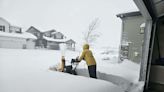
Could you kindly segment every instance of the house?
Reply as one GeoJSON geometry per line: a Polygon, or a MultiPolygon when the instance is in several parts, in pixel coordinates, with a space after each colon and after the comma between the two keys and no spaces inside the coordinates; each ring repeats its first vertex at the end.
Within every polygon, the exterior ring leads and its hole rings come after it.
{"type": "Polygon", "coordinates": [[[144,29],[143,25],[145,22],[145,20],[141,13],[138,11],[134,12],[132,12],[119,14],[118,13],[117,17],[121,18],[122,22],[122,33],[121,37],[120,54],[120,60],[127,59],[131,60],[137,63],[140,63],[141,62],[142,50],[143,43],[144,37],[144,29]]]}
{"type": "Polygon", "coordinates": [[[5,48],[20,49],[33,49],[34,47],[35,42],[36,38],[36,37],[28,33],[24,32],[22,32],[21,27],[14,26],[9,23],[9,22],[4,19],[0,17],[0,48],[5,48]]]}
{"type": "Polygon", "coordinates": [[[46,48],[47,44],[47,42],[43,37],[43,35],[44,33],[40,31],[36,28],[32,26],[28,29],[27,30],[26,32],[30,33],[37,37],[37,39],[35,45],[36,48],[46,48]]]}
{"type": "Polygon", "coordinates": [[[146,21],[145,23],[144,40],[142,52],[142,56],[141,60],[142,60],[140,68],[140,81],[143,81],[144,85],[144,87],[143,92],[163,92],[164,90],[164,51],[164,0],[134,0],[135,3],[139,9],[141,13],[146,21]]]}
{"type": "Polygon", "coordinates": [[[70,40],[66,39],[66,38],[63,33],[59,32],[58,32],[55,30],[54,29],[43,32],[42,32],[36,28],[32,26],[25,32],[28,32],[36,36],[37,37],[36,44],[35,43],[36,48],[45,48],[49,49],[60,50],[60,44],[62,43],[66,43],[68,47],[67,48],[71,50],[74,50],[75,48],[75,43],[72,39],[70,40]]]}

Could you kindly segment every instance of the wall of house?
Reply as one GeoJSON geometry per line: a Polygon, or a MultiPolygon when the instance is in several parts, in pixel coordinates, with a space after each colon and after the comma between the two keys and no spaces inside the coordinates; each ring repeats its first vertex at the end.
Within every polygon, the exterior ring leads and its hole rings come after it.
{"type": "Polygon", "coordinates": [[[26,39],[21,38],[17,38],[13,37],[15,38],[11,37],[0,36],[0,48],[8,48],[17,49],[21,49],[25,48],[26,43],[26,39]]]}
{"type": "Polygon", "coordinates": [[[9,32],[10,24],[2,19],[0,17],[0,26],[5,26],[5,32],[9,32]]]}
{"type": "Polygon", "coordinates": [[[140,61],[142,55],[142,51],[141,53],[142,49],[143,41],[144,34],[141,34],[140,31],[140,25],[145,22],[145,19],[141,16],[135,16],[131,17],[127,17],[122,19],[123,23],[123,34],[125,35],[122,35],[122,38],[127,38],[125,39],[129,41],[127,42],[130,42],[129,46],[128,55],[128,59],[129,59],[135,62],[140,62],[140,61]]]}

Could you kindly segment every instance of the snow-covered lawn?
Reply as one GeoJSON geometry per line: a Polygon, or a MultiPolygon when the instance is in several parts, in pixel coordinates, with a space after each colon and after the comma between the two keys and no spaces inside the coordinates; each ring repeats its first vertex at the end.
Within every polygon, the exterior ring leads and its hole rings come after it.
{"type": "MultiPolygon", "coordinates": [[[[76,76],[65,73],[56,72],[48,70],[49,66],[51,66],[59,62],[61,57],[60,51],[46,50],[28,50],[8,49],[0,49],[0,92],[123,92],[123,90],[119,87],[111,83],[106,81],[93,79],[81,76],[76,76]]],[[[74,55],[78,55],[76,53],[72,52],[67,52],[68,55],[74,57],[74,55]]]]}
{"type": "MultiPolygon", "coordinates": [[[[29,50],[7,49],[0,49],[0,83],[0,92],[59,92],[112,92],[122,92],[126,91],[133,92],[139,92],[140,89],[138,87],[142,88],[142,83],[138,82],[139,74],[139,65],[127,60],[126,60],[122,63],[115,63],[118,61],[102,61],[101,57],[99,54],[95,54],[96,59],[97,63],[97,74],[99,79],[95,79],[84,77],[82,76],[88,76],[87,66],[83,60],[77,67],[77,73],[81,76],[76,76],[65,73],[56,72],[48,70],[49,67],[54,65],[60,62],[61,56],[61,51],[49,50],[29,50]]],[[[65,54],[67,62],[68,65],[70,61],[70,60],[80,54],[81,53],[77,52],[66,51],[65,54]]]]}

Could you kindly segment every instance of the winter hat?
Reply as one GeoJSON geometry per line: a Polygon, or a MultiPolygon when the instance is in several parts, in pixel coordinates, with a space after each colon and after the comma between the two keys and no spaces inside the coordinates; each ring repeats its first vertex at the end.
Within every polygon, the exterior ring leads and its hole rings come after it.
{"type": "Polygon", "coordinates": [[[89,49],[89,44],[84,44],[83,47],[83,49],[89,49]]]}

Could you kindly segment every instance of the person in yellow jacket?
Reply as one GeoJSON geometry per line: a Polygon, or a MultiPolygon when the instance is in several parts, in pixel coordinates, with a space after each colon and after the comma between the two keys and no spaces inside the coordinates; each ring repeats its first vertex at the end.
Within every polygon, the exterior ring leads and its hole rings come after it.
{"type": "Polygon", "coordinates": [[[89,44],[84,44],[83,47],[83,51],[80,57],[78,57],[78,58],[79,63],[81,60],[85,60],[88,67],[88,71],[91,78],[97,78],[96,73],[96,61],[93,55],[91,50],[89,50],[89,44]]]}

